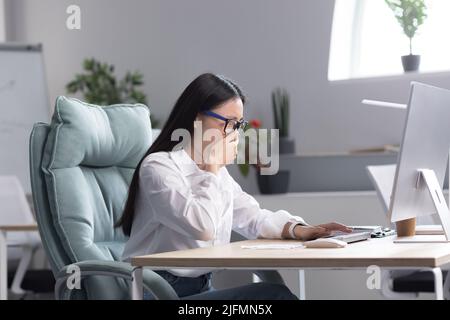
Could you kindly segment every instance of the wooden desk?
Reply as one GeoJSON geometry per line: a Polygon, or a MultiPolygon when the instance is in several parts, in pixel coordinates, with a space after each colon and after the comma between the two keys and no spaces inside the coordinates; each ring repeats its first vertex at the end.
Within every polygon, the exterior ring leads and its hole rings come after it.
{"type": "Polygon", "coordinates": [[[8,288],[7,283],[7,239],[6,237],[8,232],[22,232],[37,231],[38,229],[37,224],[29,224],[25,225],[0,225],[0,300],[7,300],[7,292],[8,288]]]}
{"type": "MultiPolygon", "coordinates": [[[[441,268],[450,265],[450,243],[393,243],[393,237],[381,238],[350,244],[345,248],[335,249],[308,249],[303,247],[294,249],[242,249],[241,245],[251,245],[255,244],[293,242],[288,240],[251,240],[236,242],[221,246],[169,252],[137,257],[132,258],[132,265],[136,267],[134,271],[132,290],[133,298],[138,299],[142,297],[142,267],[148,267],[152,269],[196,268],[213,269],[306,269],[312,268],[317,269],[352,269],[356,268],[365,269],[373,265],[378,266],[383,269],[407,269],[432,271],[435,277],[435,291],[437,299],[443,299],[443,285],[441,268]]],[[[446,290],[448,291],[448,282],[446,282],[446,290]]]]}

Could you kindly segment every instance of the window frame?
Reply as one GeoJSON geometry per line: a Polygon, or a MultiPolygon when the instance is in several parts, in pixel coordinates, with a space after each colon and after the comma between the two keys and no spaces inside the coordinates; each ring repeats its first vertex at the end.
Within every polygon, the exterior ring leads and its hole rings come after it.
{"type": "MultiPolygon", "coordinates": [[[[417,72],[409,73],[404,73],[397,70],[386,70],[381,73],[361,72],[365,67],[360,64],[365,59],[361,56],[364,50],[361,43],[363,40],[364,18],[366,14],[368,2],[374,0],[335,0],[333,14],[333,18],[330,43],[327,78],[329,82],[376,78],[408,77],[412,74],[416,76],[420,74],[437,74],[450,73],[450,64],[446,64],[442,67],[438,67],[429,65],[417,72]],[[348,8],[345,12],[345,17],[351,17],[350,23],[344,23],[343,8],[348,8]],[[349,49],[342,49],[346,44],[349,49]],[[351,35],[349,36],[343,35],[343,32],[351,35]],[[335,21],[337,17],[340,21],[335,21]],[[344,41],[343,45],[340,40],[344,41]]],[[[399,65],[401,69],[400,55],[399,57],[399,65]]],[[[447,46],[445,52],[449,51],[447,46]]],[[[442,20],[432,20],[436,22],[442,20]]],[[[422,39],[421,44],[425,43],[422,39]]],[[[426,54],[420,52],[417,54],[426,54]]]]}
{"type": "Polygon", "coordinates": [[[6,42],[6,21],[5,4],[4,0],[0,0],[0,42],[6,42]]]}

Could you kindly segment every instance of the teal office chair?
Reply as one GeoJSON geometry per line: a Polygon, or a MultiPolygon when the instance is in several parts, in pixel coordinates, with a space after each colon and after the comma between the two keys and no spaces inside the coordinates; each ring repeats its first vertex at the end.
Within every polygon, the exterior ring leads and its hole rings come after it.
{"type": "MultiPolygon", "coordinates": [[[[133,173],[139,161],[151,144],[152,136],[149,109],[143,105],[115,105],[104,107],[87,104],[75,99],[59,97],[56,102],[54,114],[50,125],[43,123],[35,124],[30,137],[30,169],[33,198],[40,235],[56,281],[55,288],[55,298],[60,299],[130,299],[132,265],[119,261],[127,238],[120,228],[114,228],[115,223],[119,219],[133,173]]],[[[143,275],[145,288],[151,292],[159,299],[179,299],[171,286],[155,272],[145,269],[143,275]]],[[[276,283],[284,283],[277,271],[260,271],[255,273],[264,281],[276,283]]]]}

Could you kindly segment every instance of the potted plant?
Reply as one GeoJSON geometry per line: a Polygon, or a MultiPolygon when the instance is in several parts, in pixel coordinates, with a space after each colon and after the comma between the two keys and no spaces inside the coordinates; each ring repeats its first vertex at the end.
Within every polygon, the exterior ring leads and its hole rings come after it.
{"type": "MultiPolygon", "coordinates": [[[[108,105],[122,103],[141,103],[147,105],[147,99],[145,93],[138,89],[143,83],[143,75],[138,72],[127,72],[122,80],[118,81],[114,73],[114,66],[106,63],[102,63],[93,59],[85,59],[83,62],[84,73],[76,74],[74,79],[65,86],[68,93],[73,94],[80,92],[86,102],[99,105],[108,105]]],[[[153,129],[158,126],[158,122],[152,115],[151,120],[153,129]]]]}
{"type": "MultiPolygon", "coordinates": [[[[256,148],[251,148],[249,144],[245,143],[243,144],[239,143],[239,152],[244,154],[244,157],[237,157],[246,160],[242,163],[238,163],[239,169],[243,176],[248,176],[251,167],[254,167],[256,172],[258,188],[261,194],[269,194],[286,193],[288,190],[290,173],[286,170],[279,170],[276,174],[270,175],[266,175],[262,174],[261,169],[267,165],[261,163],[258,154],[261,144],[266,144],[269,151],[270,138],[268,134],[260,134],[256,132],[257,141],[249,141],[249,143],[256,143],[256,148]],[[256,159],[256,164],[255,161],[249,161],[252,159],[256,159]],[[249,154],[252,152],[256,152],[256,154],[249,154]]],[[[257,130],[261,128],[261,122],[257,119],[252,119],[244,130],[245,131],[251,128],[257,131],[257,130]]]]}
{"type": "Polygon", "coordinates": [[[295,153],[295,141],[289,137],[289,116],[290,100],[289,95],[285,89],[278,88],[272,91],[272,106],[274,118],[274,125],[275,129],[279,129],[279,150],[280,154],[288,154],[295,153]]]}
{"type": "Polygon", "coordinates": [[[385,0],[386,3],[393,12],[397,20],[402,28],[404,33],[409,39],[409,45],[410,53],[401,57],[404,71],[406,72],[417,71],[420,65],[420,55],[416,55],[412,53],[412,41],[420,25],[422,25],[427,16],[426,11],[427,8],[424,0],[385,0]]]}

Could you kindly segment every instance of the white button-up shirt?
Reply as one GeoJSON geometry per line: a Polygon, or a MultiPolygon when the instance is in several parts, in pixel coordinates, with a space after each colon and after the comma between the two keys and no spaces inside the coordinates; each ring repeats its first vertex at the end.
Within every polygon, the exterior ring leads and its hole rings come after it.
{"type": "MultiPolygon", "coordinates": [[[[250,239],[261,238],[280,239],[284,225],[288,222],[305,224],[304,220],[297,216],[293,216],[284,210],[273,211],[261,209],[257,201],[250,195],[243,191],[223,166],[216,174],[201,170],[184,149],[176,151],[152,153],[145,158],[141,165],[139,176],[139,187],[136,201],[134,218],[130,237],[125,247],[123,259],[127,261],[134,256],[171,251],[219,245],[229,243],[232,229],[250,239]]],[[[179,276],[195,277],[208,272],[209,270],[173,269],[168,271],[179,276]]]]}

